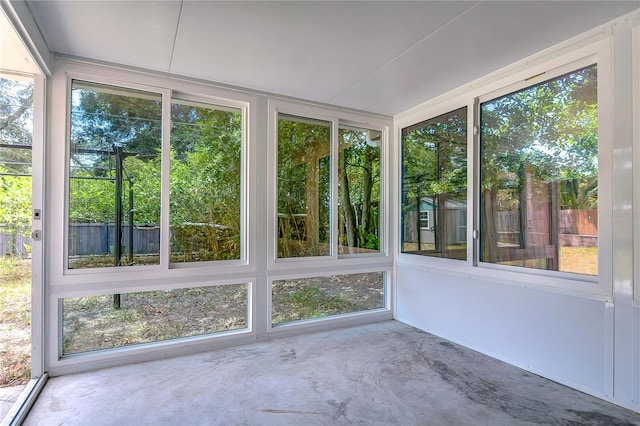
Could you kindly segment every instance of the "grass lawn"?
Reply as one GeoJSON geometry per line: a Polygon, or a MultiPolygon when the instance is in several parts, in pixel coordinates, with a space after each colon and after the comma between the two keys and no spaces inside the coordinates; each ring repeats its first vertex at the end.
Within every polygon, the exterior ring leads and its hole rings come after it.
{"type": "Polygon", "coordinates": [[[31,261],[12,257],[0,257],[0,310],[2,314],[0,318],[0,360],[0,387],[19,385],[27,383],[31,376],[31,332],[30,327],[31,305],[31,261]]]}
{"type": "Polygon", "coordinates": [[[591,275],[597,275],[598,271],[598,255],[597,246],[592,247],[560,247],[560,270],[564,272],[570,272],[591,275]]]}

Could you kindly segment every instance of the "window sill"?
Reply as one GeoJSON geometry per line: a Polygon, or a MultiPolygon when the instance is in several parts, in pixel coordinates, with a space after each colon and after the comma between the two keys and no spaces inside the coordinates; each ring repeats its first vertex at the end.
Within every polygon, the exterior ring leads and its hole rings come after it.
{"type": "Polygon", "coordinates": [[[455,276],[469,280],[482,281],[534,290],[552,292],[611,303],[613,299],[611,295],[600,282],[603,278],[576,275],[576,278],[568,278],[564,276],[551,276],[539,273],[535,270],[521,270],[514,271],[509,268],[496,268],[489,265],[472,266],[471,262],[457,261],[449,259],[425,258],[411,259],[415,256],[399,254],[395,265],[400,268],[404,266],[455,276]]]}

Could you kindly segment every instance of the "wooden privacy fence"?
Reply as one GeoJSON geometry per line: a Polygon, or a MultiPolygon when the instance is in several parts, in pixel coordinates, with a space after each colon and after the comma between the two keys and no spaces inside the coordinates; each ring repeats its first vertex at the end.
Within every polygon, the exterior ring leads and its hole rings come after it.
{"type": "MultiPolygon", "coordinates": [[[[69,226],[69,256],[113,254],[114,250],[115,236],[115,224],[85,223],[80,224],[76,223],[69,226]]],[[[160,229],[158,225],[152,224],[144,226],[134,226],[133,231],[133,252],[136,254],[159,254],[160,229]]],[[[124,247],[123,253],[129,252],[129,226],[122,226],[122,247],[124,247]]]]}
{"type": "MultiPolygon", "coordinates": [[[[560,210],[558,216],[560,241],[562,246],[586,246],[597,245],[598,225],[598,209],[585,209],[583,210],[560,210]]],[[[496,231],[501,242],[512,244],[520,244],[520,212],[516,210],[496,212],[495,218],[496,222],[496,231]]],[[[418,242],[417,211],[410,211],[405,213],[404,228],[404,242],[418,242]]],[[[454,211],[447,211],[446,224],[453,228],[446,234],[451,240],[447,244],[454,243],[454,237],[459,239],[461,231],[467,232],[463,222],[458,223],[459,215],[453,216],[454,211]]]]}
{"type": "MultiPolygon", "coordinates": [[[[560,246],[593,246],[597,245],[598,226],[598,213],[597,209],[585,209],[583,210],[560,210],[558,216],[558,230],[560,241],[560,246]]],[[[519,244],[520,240],[520,213],[516,210],[510,211],[501,211],[496,213],[496,230],[499,236],[499,240],[506,243],[519,244]]]]}
{"type": "Polygon", "coordinates": [[[559,218],[559,232],[562,234],[590,235],[598,235],[598,211],[595,209],[586,209],[584,210],[561,210],[559,218]]]}
{"type": "Polygon", "coordinates": [[[0,226],[0,255],[13,255],[25,258],[30,256],[31,250],[31,237],[28,229],[17,228],[8,226],[0,226]]]}
{"type": "MultiPolygon", "coordinates": [[[[115,224],[85,223],[70,224],[69,233],[69,255],[73,256],[82,255],[90,255],[113,254],[115,224]]],[[[565,246],[584,246],[597,245],[598,221],[598,211],[593,208],[583,210],[559,210],[559,223],[560,245],[565,246]]],[[[4,255],[9,254],[27,257],[30,252],[31,239],[28,231],[6,226],[0,226],[0,254],[4,255]]],[[[159,252],[160,228],[154,224],[143,226],[134,226],[133,231],[134,243],[133,250],[134,254],[155,254],[159,252]]],[[[519,211],[501,211],[496,214],[496,229],[502,241],[516,244],[519,240],[519,211]]],[[[409,220],[405,220],[405,241],[417,241],[417,212],[409,212],[409,220]]],[[[460,233],[456,221],[459,216],[450,216],[447,224],[456,228],[447,233],[452,238],[458,238],[460,233]]],[[[123,230],[122,246],[125,254],[129,249],[129,227],[124,225],[123,230]]],[[[455,242],[447,240],[448,244],[455,242]]]]}

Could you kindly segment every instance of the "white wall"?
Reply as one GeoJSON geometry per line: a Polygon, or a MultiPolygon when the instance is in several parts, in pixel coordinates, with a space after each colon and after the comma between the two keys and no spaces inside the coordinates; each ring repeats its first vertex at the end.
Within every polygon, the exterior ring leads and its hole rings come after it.
{"type": "Polygon", "coordinates": [[[397,270],[397,319],[403,322],[563,383],[592,393],[607,394],[606,381],[611,375],[605,371],[610,352],[606,339],[613,327],[612,306],[607,302],[496,282],[488,279],[407,265],[398,265],[397,270]]]}
{"type": "MultiPolygon", "coordinates": [[[[640,66],[640,34],[637,29],[640,11],[636,11],[615,21],[470,84],[440,98],[429,101],[395,117],[397,138],[402,127],[434,116],[440,105],[461,106],[472,103],[473,99],[520,80],[532,70],[539,70],[567,55],[571,56],[590,45],[596,45],[599,77],[599,98],[600,124],[599,221],[599,277],[595,281],[558,279],[516,271],[500,271],[474,266],[472,259],[462,264],[398,253],[396,264],[396,319],[570,386],[640,412],[640,298],[638,281],[640,238],[640,185],[633,185],[640,177],[640,141],[637,136],[640,119],[640,66]]],[[[470,153],[470,170],[474,164],[470,153]]]]}

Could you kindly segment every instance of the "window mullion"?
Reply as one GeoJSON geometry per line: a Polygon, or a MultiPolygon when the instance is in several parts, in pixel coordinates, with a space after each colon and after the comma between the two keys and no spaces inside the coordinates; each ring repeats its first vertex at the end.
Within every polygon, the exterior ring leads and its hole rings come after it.
{"type": "Polygon", "coordinates": [[[480,103],[479,98],[475,98],[472,105],[469,110],[473,115],[472,120],[469,120],[468,139],[469,143],[468,160],[469,161],[468,174],[470,176],[467,193],[469,200],[472,200],[472,208],[469,210],[468,219],[472,225],[468,233],[470,254],[468,258],[473,262],[473,266],[478,266],[479,258],[479,247],[480,241],[479,237],[480,211],[480,200],[479,193],[481,192],[475,189],[479,187],[480,177],[480,103]]]}
{"type": "Polygon", "coordinates": [[[338,256],[338,201],[339,197],[338,186],[338,171],[339,141],[339,123],[337,119],[332,120],[331,145],[330,157],[331,169],[331,176],[330,174],[331,188],[330,231],[331,257],[337,260],[338,256]]]}
{"type": "Polygon", "coordinates": [[[167,90],[162,92],[162,123],[161,176],[161,207],[160,262],[162,269],[168,269],[170,261],[170,185],[170,142],[172,125],[171,116],[171,108],[172,96],[171,91],[167,90]]]}

